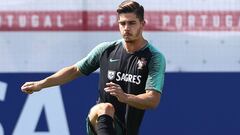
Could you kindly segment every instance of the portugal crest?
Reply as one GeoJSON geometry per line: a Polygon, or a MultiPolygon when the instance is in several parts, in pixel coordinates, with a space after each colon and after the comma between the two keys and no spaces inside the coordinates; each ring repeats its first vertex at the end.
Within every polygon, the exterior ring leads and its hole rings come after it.
{"type": "Polygon", "coordinates": [[[116,71],[108,70],[108,79],[110,80],[114,80],[115,78],[116,71]]]}
{"type": "Polygon", "coordinates": [[[142,71],[143,67],[145,67],[147,63],[147,62],[145,58],[140,58],[137,63],[138,67],[137,69],[141,69],[142,71]]]}

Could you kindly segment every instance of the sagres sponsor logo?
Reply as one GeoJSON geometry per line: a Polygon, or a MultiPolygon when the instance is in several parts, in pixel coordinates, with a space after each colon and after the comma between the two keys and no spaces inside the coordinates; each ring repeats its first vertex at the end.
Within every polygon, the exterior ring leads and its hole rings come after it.
{"type": "Polygon", "coordinates": [[[110,80],[114,80],[115,79],[116,71],[108,70],[108,79],[110,80]]]}
{"type": "Polygon", "coordinates": [[[116,81],[121,81],[133,83],[139,85],[141,82],[141,77],[143,76],[139,75],[135,75],[119,72],[117,72],[112,70],[108,70],[108,76],[107,76],[110,81],[116,79],[116,81]]]}
{"type": "Polygon", "coordinates": [[[125,73],[117,72],[117,76],[116,81],[121,81],[133,83],[139,85],[141,82],[141,75],[134,75],[125,73]]]}

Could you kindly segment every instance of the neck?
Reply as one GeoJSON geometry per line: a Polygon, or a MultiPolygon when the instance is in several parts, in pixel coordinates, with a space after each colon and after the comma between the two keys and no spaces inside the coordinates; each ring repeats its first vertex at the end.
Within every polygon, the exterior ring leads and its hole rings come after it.
{"type": "Polygon", "coordinates": [[[134,41],[128,41],[130,42],[127,41],[126,40],[124,45],[127,52],[132,53],[133,53],[141,49],[146,46],[147,42],[144,38],[141,38],[141,39],[134,41]]]}

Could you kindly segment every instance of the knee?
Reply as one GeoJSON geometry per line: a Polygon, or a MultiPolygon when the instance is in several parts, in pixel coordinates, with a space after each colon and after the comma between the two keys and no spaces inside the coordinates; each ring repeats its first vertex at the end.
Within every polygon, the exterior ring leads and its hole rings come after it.
{"type": "Polygon", "coordinates": [[[114,106],[110,103],[102,103],[98,104],[91,108],[90,113],[90,115],[94,115],[96,117],[100,117],[98,116],[106,114],[112,117],[113,118],[115,111],[114,106]]]}
{"type": "Polygon", "coordinates": [[[109,115],[113,118],[114,116],[115,111],[114,106],[110,103],[100,103],[99,105],[98,116],[106,114],[109,115]]]}
{"type": "Polygon", "coordinates": [[[114,115],[115,111],[114,106],[110,103],[102,103],[98,104],[94,106],[90,109],[90,111],[88,115],[88,117],[92,125],[95,127],[95,126],[97,122],[97,118],[102,115],[108,115],[113,118],[114,118],[114,115]]]}

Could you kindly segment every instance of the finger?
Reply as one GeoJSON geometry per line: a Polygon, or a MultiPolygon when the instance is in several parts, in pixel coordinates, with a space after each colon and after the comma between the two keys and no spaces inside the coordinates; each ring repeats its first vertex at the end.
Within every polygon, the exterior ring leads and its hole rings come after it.
{"type": "Polygon", "coordinates": [[[25,91],[29,90],[31,87],[32,86],[22,86],[21,89],[25,91]]]}
{"type": "Polygon", "coordinates": [[[109,85],[115,85],[117,83],[110,82],[105,84],[109,85]]]}
{"type": "Polygon", "coordinates": [[[24,93],[30,94],[34,93],[32,92],[34,91],[28,91],[24,93]]]}
{"type": "Polygon", "coordinates": [[[103,89],[107,92],[110,92],[115,91],[109,87],[107,87],[103,89]]]}
{"type": "Polygon", "coordinates": [[[25,82],[27,83],[23,84],[21,88],[23,88],[23,89],[34,84],[33,82],[25,82]]]}
{"type": "Polygon", "coordinates": [[[110,95],[117,97],[117,93],[115,92],[110,92],[110,95]]]}
{"type": "Polygon", "coordinates": [[[109,88],[111,87],[108,87],[104,88],[105,92],[111,93],[112,92],[117,93],[119,91],[117,89],[109,88]]]}
{"type": "Polygon", "coordinates": [[[120,86],[118,84],[111,82],[110,83],[106,83],[107,86],[120,86]]]}
{"type": "Polygon", "coordinates": [[[27,87],[22,86],[21,88],[22,89],[20,90],[24,92],[28,90],[27,87]]]}
{"type": "Polygon", "coordinates": [[[22,86],[29,86],[34,84],[34,82],[27,82],[22,86]]]}
{"type": "Polygon", "coordinates": [[[21,90],[25,90],[28,86],[23,85],[21,88],[21,90]]]}
{"type": "Polygon", "coordinates": [[[33,93],[33,91],[29,91],[26,93],[31,94],[33,93]]]}
{"type": "Polygon", "coordinates": [[[115,86],[111,86],[108,88],[113,89],[118,89],[120,87],[115,86]]]}
{"type": "Polygon", "coordinates": [[[23,89],[25,90],[23,90],[21,91],[28,94],[32,93],[32,91],[27,89],[23,89]]]}

